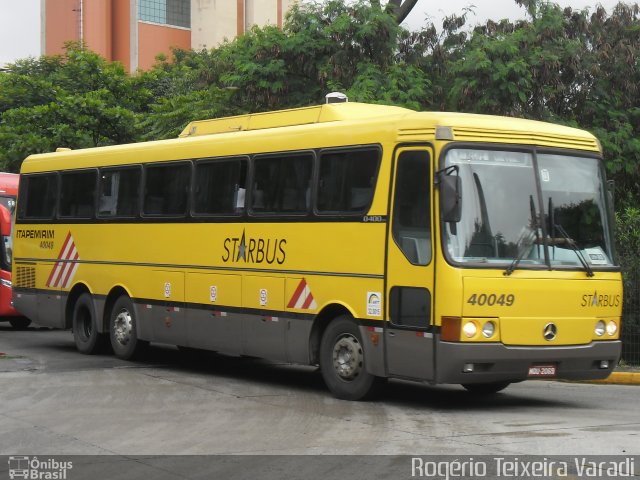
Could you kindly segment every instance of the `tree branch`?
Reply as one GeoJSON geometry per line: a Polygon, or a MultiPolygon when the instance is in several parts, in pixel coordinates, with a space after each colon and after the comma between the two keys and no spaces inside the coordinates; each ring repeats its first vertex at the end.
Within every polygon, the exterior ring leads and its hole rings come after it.
{"type": "MultiPolygon", "coordinates": [[[[387,11],[395,15],[397,23],[399,24],[403,22],[417,3],[418,0],[389,0],[387,4],[387,11]]],[[[372,3],[379,1],[377,0],[372,0],[372,3]]]]}

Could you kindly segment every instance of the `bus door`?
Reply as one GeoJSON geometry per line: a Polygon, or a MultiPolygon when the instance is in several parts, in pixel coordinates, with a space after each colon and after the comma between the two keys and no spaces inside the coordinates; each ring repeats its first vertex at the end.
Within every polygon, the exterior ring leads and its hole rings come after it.
{"type": "Polygon", "coordinates": [[[432,177],[432,149],[425,147],[399,149],[396,154],[395,175],[393,182],[387,258],[386,304],[388,309],[385,336],[387,371],[389,375],[426,380],[434,377],[434,343],[432,327],[434,288],[434,275],[431,195],[433,182],[432,177]]]}

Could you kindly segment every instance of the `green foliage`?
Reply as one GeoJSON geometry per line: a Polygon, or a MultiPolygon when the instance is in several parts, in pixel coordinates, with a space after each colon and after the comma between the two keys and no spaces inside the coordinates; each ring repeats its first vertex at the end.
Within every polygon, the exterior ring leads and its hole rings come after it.
{"type": "Polygon", "coordinates": [[[609,177],[615,179],[621,206],[635,205],[640,198],[640,68],[640,21],[638,5],[618,4],[610,15],[600,6],[591,15],[588,10],[575,11],[570,8],[561,9],[558,5],[537,0],[515,0],[527,9],[531,18],[517,23],[489,21],[475,29],[471,38],[463,47],[460,56],[452,62],[447,107],[454,110],[510,115],[557,122],[591,130],[601,141],[609,177]]]}
{"type": "Polygon", "coordinates": [[[420,68],[406,64],[397,58],[397,39],[401,30],[392,16],[362,0],[346,5],[343,1],[333,0],[320,3],[307,2],[293,6],[283,30],[271,26],[255,27],[245,34],[210,51],[189,52],[175,51],[173,61],[161,60],[148,76],[156,100],[151,106],[152,113],[141,122],[145,138],[165,138],[175,136],[190,120],[320,104],[327,92],[334,90],[347,91],[354,99],[399,104],[416,108],[423,106],[429,84],[427,74],[420,68]]]}
{"type": "Polygon", "coordinates": [[[640,328],[640,257],[638,253],[640,249],[640,208],[634,207],[628,207],[616,213],[616,231],[618,260],[622,268],[625,295],[624,300],[625,328],[640,328]]]}
{"type": "Polygon", "coordinates": [[[30,154],[51,151],[58,147],[80,148],[137,141],[138,131],[135,112],[145,108],[150,94],[138,78],[127,75],[120,64],[107,62],[96,54],[71,43],[64,56],[44,57],[19,61],[9,67],[8,73],[0,75],[0,169],[7,171],[18,171],[22,160],[30,154]]]}

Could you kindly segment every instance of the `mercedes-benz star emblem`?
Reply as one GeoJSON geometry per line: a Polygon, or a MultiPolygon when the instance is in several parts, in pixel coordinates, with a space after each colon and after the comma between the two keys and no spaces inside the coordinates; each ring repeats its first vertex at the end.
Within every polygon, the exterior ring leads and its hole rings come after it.
{"type": "Polygon", "coordinates": [[[547,341],[551,341],[555,339],[557,335],[557,328],[555,324],[553,323],[549,323],[547,324],[546,324],[543,330],[543,336],[547,341]]]}

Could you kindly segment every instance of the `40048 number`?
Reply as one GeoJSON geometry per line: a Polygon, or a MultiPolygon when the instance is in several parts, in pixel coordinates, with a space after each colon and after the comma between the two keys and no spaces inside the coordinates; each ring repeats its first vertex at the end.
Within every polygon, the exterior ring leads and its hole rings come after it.
{"type": "Polygon", "coordinates": [[[503,294],[499,295],[493,294],[484,294],[486,293],[477,294],[473,293],[467,301],[468,304],[482,306],[493,306],[497,305],[510,307],[514,304],[516,299],[515,295],[511,294],[503,294]]]}

